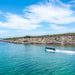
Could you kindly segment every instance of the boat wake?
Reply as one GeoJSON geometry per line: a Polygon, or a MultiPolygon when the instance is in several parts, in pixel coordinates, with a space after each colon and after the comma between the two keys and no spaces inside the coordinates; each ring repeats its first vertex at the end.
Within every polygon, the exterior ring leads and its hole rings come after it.
{"type": "Polygon", "coordinates": [[[64,50],[60,51],[62,50],[57,50],[54,52],[62,53],[73,54],[75,54],[75,51],[70,51],[64,50]]]}

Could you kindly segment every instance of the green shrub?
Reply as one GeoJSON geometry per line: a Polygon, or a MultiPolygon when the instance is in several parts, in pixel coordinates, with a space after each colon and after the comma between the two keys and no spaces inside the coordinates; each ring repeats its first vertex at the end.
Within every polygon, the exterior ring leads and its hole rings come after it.
{"type": "Polygon", "coordinates": [[[26,42],[28,42],[28,40],[23,41],[26,42]]]}

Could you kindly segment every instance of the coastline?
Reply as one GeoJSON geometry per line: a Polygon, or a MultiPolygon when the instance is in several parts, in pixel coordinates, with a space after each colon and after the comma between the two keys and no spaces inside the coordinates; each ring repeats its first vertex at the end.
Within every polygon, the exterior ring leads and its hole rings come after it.
{"type": "Polygon", "coordinates": [[[6,42],[20,44],[59,44],[64,45],[69,44],[73,45],[71,44],[75,45],[75,36],[61,36],[59,37],[35,37],[37,38],[33,37],[24,37],[26,38],[22,37],[24,38],[12,39],[6,39],[0,40],[2,42],[6,42]]]}

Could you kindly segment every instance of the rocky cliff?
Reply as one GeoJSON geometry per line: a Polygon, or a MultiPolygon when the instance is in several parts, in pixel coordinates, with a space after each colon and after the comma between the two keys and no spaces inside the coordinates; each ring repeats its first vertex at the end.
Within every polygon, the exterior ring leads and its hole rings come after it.
{"type": "Polygon", "coordinates": [[[15,39],[8,39],[0,40],[4,42],[16,43],[29,44],[75,44],[75,36],[58,36],[60,37],[57,36],[55,37],[28,37],[15,39]]]}

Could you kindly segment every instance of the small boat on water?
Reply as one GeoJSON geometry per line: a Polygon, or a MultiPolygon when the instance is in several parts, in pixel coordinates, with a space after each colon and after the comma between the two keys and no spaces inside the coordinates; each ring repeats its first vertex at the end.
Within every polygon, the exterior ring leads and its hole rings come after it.
{"type": "Polygon", "coordinates": [[[56,51],[54,47],[45,47],[45,50],[48,51],[55,52],[56,51]]]}

